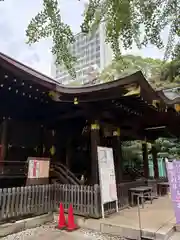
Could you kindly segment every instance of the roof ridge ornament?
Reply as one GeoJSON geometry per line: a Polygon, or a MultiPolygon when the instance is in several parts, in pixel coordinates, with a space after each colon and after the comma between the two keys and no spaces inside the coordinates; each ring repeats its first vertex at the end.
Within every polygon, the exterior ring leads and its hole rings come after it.
{"type": "Polygon", "coordinates": [[[124,96],[134,96],[132,95],[140,96],[141,90],[141,89],[140,85],[133,86],[131,85],[126,87],[125,86],[125,90],[128,92],[123,95],[124,96]]]}
{"type": "Polygon", "coordinates": [[[177,111],[175,112],[180,112],[180,104],[174,104],[174,109],[177,111]]]}
{"type": "Polygon", "coordinates": [[[61,101],[60,98],[61,94],[57,92],[53,91],[50,91],[49,90],[48,95],[52,100],[57,102],[61,101]]]}

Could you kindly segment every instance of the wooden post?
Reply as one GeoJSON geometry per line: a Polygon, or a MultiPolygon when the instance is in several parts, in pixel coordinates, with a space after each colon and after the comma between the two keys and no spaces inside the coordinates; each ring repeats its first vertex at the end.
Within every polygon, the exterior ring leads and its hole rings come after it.
{"type": "Polygon", "coordinates": [[[154,174],[154,178],[157,179],[159,178],[159,174],[158,163],[157,155],[157,151],[154,145],[152,145],[152,152],[153,162],[154,174]]]}
{"type": "Polygon", "coordinates": [[[38,157],[43,157],[43,153],[44,155],[43,150],[43,148],[44,144],[43,146],[44,136],[44,128],[42,124],[40,127],[40,132],[39,133],[40,135],[39,140],[40,140],[38,148],[38,157]]]}
{"type": "Polygon", "coordinates": [[[97,148],[100,143],[100,139],[99,132],[100,127],[97,120],[95,122],[91,124],[91,156],[91,184],[96,185],[94,184],[99,184],[99,178],[98,161],[98,155],[97,148]]]}
{"type": "Polygon", "coordinates": [[[72,148],[71,139],[69,136],[66,142],[66,165],[69,170],[71,170],[71,166],[72,158],[71,160],[72,156],[72,148]]]}
{"type": "Polygon", "coordinates": [[[120,133],[120,129],[118,128],[117,130],[113,132],[113,151],[114,159],[114,163],[116,178],[116,183],[119,184],[121,182],[122,178],[122,151],[121,146],[120,133]]]}
{"type": "Polygon", "coordinates": [[[2,123],[1,130],[1,145],[0,160],[1,161],[0,165],[1,171],[3,168],[3,163],[5,159],[7,151],[7,134],[8,120],[4,120],[2,123]]]}
{"type": "Polygon", "coordinates": [[[144,172],[144,176],[147,180],[149,177],[149,170],[148,155],[147,144],[145,141],[142,145],[143,157],[143,164],[144,172]]]}

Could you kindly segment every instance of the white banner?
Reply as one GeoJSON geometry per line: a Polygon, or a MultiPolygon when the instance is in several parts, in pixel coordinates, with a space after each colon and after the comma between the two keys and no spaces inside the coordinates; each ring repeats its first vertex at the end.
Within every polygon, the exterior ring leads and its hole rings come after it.
{"type": "Polygon", "coordinates": [[[101,203],[104,204],[110,202],[117,201],[117,197],[116,182],[114,164],[113,152],[112,148],[102,147],[98,147],[98,158],[99,174],[101,193],[101,203]]]}

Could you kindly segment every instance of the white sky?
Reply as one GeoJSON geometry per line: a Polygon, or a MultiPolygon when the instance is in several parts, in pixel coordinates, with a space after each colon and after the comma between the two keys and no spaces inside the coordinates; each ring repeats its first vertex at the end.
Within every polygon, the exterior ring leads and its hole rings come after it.
{"type": "MultiPolygon", "coordinates": [[[[4,2],[0,2],[0,51],[32,67],[45,74],[50,75],[51,65],[52,58],[50,50],[51,42],[50,40],[44,40],[39,43],[34,45],[30,47],[25,43],[26,39],[25,32],[26,28],[32,17],[36,15],[41,8],[42,4],[42,0],[4,0],[4,2]]],[[[76,33],[80,31],[80,26],[82,22],[82,14],[84,7],[83,1],[73,0],[60,0],[61,11],[63,20],[71,26],[73,31],[76,33]]],[[[128,52],[146,57],[161,58],[163,57],[164,51],[151,46],[149,46],[140,51],[135,48],[128,52]]],[[[168,31],[165,31],[162,35],[165,43],[167,40],[168,31]]]]}

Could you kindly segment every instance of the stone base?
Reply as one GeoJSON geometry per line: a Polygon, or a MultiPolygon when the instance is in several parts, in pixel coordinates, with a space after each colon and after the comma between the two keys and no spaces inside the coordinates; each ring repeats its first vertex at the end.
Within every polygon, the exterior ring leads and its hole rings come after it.
{"type": "Polygon", "coordinates": [[[14,223],[8,223],[0,225],[0,238],[15,233],[26,230],[27,229],[34,228],[38,226],[40,226],[48,222],[54,221],[53,220],[53,214],[51,213],[47,214],[46,214],[32,218],[25,219],[23,220],[17,221],[14,223]]]}
{"type": "MultiPolygon", "coordinates": [[[[88,219],[83,217],[77,216],[75,216],[75,221],[79,227],[86,229],[92,230],[96,232],[101,232],[101,233],[110,235],[115,236],[121,236],[127,238],[127,239],[136,240],[142,239],[147,240],[167,240],[171,237],[174,232],[174,227],[171,226],[173,225],[168,225],[168,224],[161,228],[156,232],[149,230],[144,230],[144,228],[141,232],[139,228],[138,228],[127,226],[111,224],[104,222],[102,222],[102,219],[97,220],[95,219],[88,219]]],[[[54,221],[58,221],[58,214],[54,212],[54,221]]]]}
{"type": "Polygon", "coordinates": [[[176,224],[175,226],[175,230],[178,232],[180,232],[180,224],[176,224]]]}

